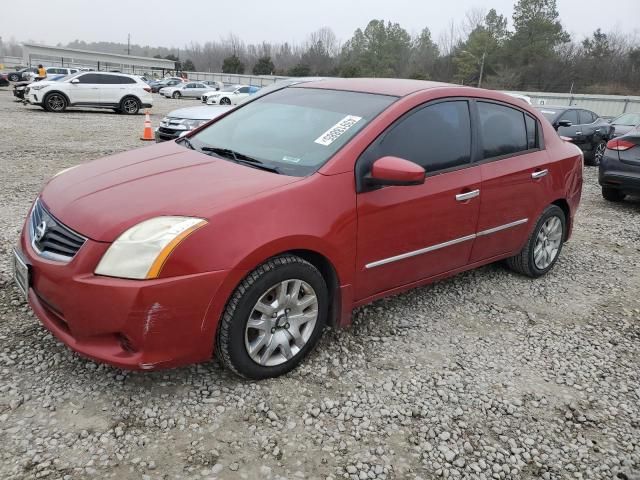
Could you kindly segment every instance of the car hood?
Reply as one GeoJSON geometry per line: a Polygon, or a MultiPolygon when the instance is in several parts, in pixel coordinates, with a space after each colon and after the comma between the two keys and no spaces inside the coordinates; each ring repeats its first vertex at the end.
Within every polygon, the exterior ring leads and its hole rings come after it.
{"type": "Polygon", "coordinates": [[[117,154],[84,164],[52,179],[42,191],[41,199],[53,215],[70,228],[95,241],[112,242],[127,229],[144,220],[158,216],[179,215],[209,218],[219,211],[246,199],[300,180],[301,178],[275,174],[245,166],[187,149],[171,141],[117,154]]]}
{"type": "Polygon", "coordinates": [[[233,106],[203,106],[189,107],[171,111],[166,117],[193,120],[211,120],[234,108],[233,106]]]}

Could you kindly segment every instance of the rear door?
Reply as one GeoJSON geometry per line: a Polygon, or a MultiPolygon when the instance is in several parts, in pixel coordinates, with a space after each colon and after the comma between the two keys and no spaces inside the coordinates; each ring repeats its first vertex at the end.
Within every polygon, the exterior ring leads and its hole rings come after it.
{"type": "Polygon", "coordinates": [[[547,153],[544,149],[540,133],[541,128],[536,118],[513,106],[491,101],[479,100],[475,102],[477,110],[478,156],[482,177],[480,209],[476,238],[471,256],[471,262],[477,262],[520,250],[530,230],[546,203],[552,177],[547,153]]]}
{"type": "Polygon", "coordinates": [[[471,163],[472,143],[469,103],[466,99],[451,99],[427,104],[409,112],[389,127],[359,158],[356,165],[356,176],[361,179],[368,174],[374,161],[385,156],[397,156],[414,162],[426,168],[427,176],[423,185],[406,187],[387,187],[372,190],[361,187],[357,197],[358,225],[355,292],[358,301],[382,292],[462,267],[468,263],[475,234],[480,202],[480,166],[471,163]]]}

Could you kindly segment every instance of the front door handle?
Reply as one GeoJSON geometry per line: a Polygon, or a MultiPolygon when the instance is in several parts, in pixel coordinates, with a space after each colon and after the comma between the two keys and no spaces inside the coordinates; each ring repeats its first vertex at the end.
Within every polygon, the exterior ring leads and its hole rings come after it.
{"type": "Polygon", "coordinates": [[[546,169],[542,170],[536,171],[531,174],[532,179],[539,179],[547,175],[548,173],[548,169],[546,169]]]}
{"type": "Polygon", "coordinates": [[[577,135],[582,135],[583,132],[582,131],[578,131],[574,133],[577,135]]]}
{"type": "Polygon", "coordinates": [[[475,190],[459,194],[456,195],[456,201],[463,202],[479,196],[480,194],[480,190],[478,189],[476,190],[475,190]]]}

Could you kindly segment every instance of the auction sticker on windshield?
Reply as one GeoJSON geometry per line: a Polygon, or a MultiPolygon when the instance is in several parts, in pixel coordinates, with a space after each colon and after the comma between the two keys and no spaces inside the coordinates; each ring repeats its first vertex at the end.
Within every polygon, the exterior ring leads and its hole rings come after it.
{"type": "Polygon", "coordinates": [[[361,117],[350,115],[348,115],[341,120],[336,124],[329,129],[318,138],[315,141],[315,143],[325,146],[329,146],[330,145],[363,118],[361,117]]]}

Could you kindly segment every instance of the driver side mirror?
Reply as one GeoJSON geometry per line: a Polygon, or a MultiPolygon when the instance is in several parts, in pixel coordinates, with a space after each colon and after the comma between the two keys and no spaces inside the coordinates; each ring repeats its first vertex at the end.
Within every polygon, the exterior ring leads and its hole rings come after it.
{"type": "Polygon", "coordinates": [[[420,166],[408,160],[397,157],[389,156],[385,156],[375,161],[372,166],[370,174],[366,177],[366,181],[369,185],[376,186],[405,186],[420,185],[424,183],[425,179],[425,170],[420,166]]]}
{"type": "Polygon", "coordinates": [[[561,127],[570,127],[573,125],[571,121],[565,120],[560,120],[553,125],[556,131],[557,129],[561,127]]]}
{"type": "Polygon", "coordinates": [[[70,83],[75,84],[76,84],[80,83],[79,79],[75,78],[71,80],[70,83]]]}

